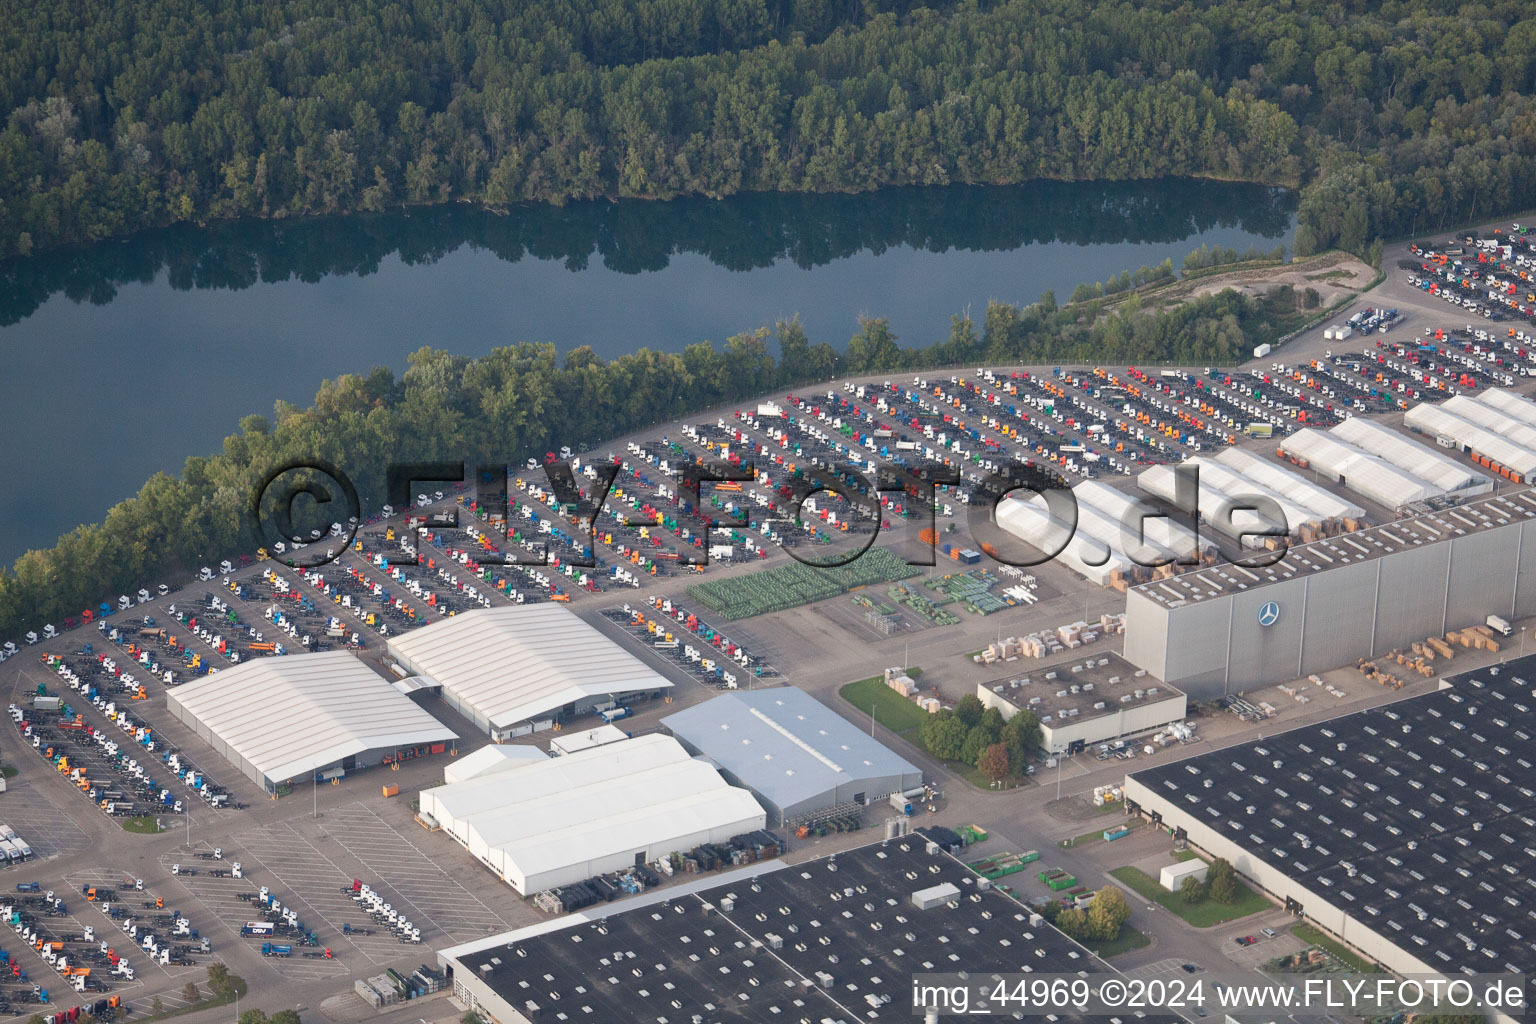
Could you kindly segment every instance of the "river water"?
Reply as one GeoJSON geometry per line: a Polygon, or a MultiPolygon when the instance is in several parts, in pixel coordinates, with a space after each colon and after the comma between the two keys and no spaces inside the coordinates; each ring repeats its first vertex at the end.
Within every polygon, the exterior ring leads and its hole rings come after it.
{"type": "Polygon", "coordinates": [[[1256,186],[1187,181],[892,189],[868,195],[784,195],[523,208],[499,215],[460,206],[392,214],[176,228],[0,265],[0,429],[0,564],[104,514],[156,471],[178,471],[186,457],[215,451],[244,414],[269,412],[277,399],[308,405],[321,379],[382,364],[402,371],[409,353],[426,345],[472,355],[515,341],[553,341],[562,351],[585,343],[606,357],[645,347],[671,351],[799,315],[811,340],[845,345],[862,313],[887,316],[903,345],[928,344],[946,337],[951,315],[971,310],[979,323],[989,299],[1026,304],[1051,288],[1063,302],[1077,284],[1183,256],[1203,243],[1243,249],[1289,244],[1294,227],[1294,194],[1256,186]]]}

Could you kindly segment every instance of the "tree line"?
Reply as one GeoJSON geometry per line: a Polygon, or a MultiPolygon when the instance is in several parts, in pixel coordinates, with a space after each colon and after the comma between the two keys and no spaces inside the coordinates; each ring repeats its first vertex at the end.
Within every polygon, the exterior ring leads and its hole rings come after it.
{"type": "Polygon", "coordinates": [[[1201,4],[1067,0],[683,0],[412,0],[388,5],[346,0],[129,3],[125,0],[84,0],[73,5],[27,4],[8,14],[0,67],[0,257],[183,221],[366,210],[465,200],[496,207],[600,197],[724,196],[739,192],[856,191],[903,185],[1198,176],[1303,185],[1297,246],[1303,254],[1337,244],[1361,253],[1373,239],[1515,208],[1536,186],[1536,23],[1527,4],[1498,0],[1471,13],[1424,0],[1342,7],[1319,0],[1216,0],[1201,4]]]}
{"type": "Polygon", "coordinates": [[[809,338],[797,320],[735,336],[719,347],[700,342],[673,354],[642,349],[606,362],[584,345],[559,358],[554,344],[517,344],[474,359],[431,348],[415,351],[402,375],[381,367],[324,381],[309,408],[279,401],[271,416],[247,415],[217,453],[187,459],[180,475],[156,474],[134,496],[110,509],[103,522],[72,529],[50,550],[28,552],[0,575],[0,638],[68,617],[113,596],[253,550],[263,542],[248,511],[253,495],[268,470],[291,461],[322,459],[342,468],[356,484],[365,514],[385,503],[386,467],[392,463],[438,461],[513,465],[567,445],[579,451],[646,426],[787,388],[827,382],[837,376],[944,366],[1002,365],[1056,361],[1131,363],[1168,360],[1189,364],[1233,364],[1257,344],[1275,340],[1276,308],[1289,308],[1293,297],[1248,297],[1229,290],[1152,314],[1135,308],[1134,294],[1120,310],[1105,310],[1101,302],[1059,307],[1050,292],[1028,307],[991,303],[981,324],[956,316],[947,339],[928,347],[902,347],[884,318],[866,318],[843,352],[809,338]]]}

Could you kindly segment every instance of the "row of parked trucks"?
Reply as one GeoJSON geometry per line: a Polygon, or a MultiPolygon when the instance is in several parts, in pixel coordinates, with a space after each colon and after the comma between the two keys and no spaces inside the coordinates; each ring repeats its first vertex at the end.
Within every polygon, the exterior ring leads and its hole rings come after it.
{"type": "Polygon", "coordinates": [[[34,858],[34,853],[29,844],[18,835],[12,827],[7,824],[0,823],[0,864],[16,864],[34,858]]]}

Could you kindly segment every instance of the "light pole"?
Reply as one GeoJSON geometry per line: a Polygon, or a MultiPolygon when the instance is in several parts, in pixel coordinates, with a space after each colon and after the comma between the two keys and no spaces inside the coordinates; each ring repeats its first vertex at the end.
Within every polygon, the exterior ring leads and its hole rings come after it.
{"type": "Polygon", "coordinates": [[[318,818],[318,769],[312,772],[312,817],[318,818]]]}

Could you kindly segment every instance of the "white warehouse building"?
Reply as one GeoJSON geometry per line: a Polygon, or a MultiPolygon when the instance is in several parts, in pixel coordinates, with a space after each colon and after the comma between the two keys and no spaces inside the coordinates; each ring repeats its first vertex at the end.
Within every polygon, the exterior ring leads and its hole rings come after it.
{"type": "Polygon", "coordinates": [[[1500,466],[1517,482],[1529,482],[1536,474],[1536,428],[1468,396],[1454,396],[1439,406],[1422,403],[1405,413],[1404,423],[1411,428],[1433,438],[1439,443],[1458,448],[1496,463],[1498,467],[1488,467],[1497,473],[1500,466]]]}
{"type": "MultiPolygon", "coordinates": [[[[1288,525],[1286,518],[1311,519],[1310,513],[1273,494],[1268,494],[1280,507],[1282,518],[1276,521],[1253,509],[1245,497],[1260,490],[1240,481],[1235,485],[1232,471],[1195,458],[1187,462],[1201,468],[1196,498],[1201,519],[1213,528],[1233,537],[1247,534],[1247,543],[1257,545],[1262,541],[1252,535],[1259,531],[1287,536],[1302,524],[1288,525]],[[1236,490],[1232,494],[1222,485],[1223,481],[1236,490]]],[[[1143,471],[1138,477],[1138,485],[1148,492],[1171,503],[1178,503],[1178,483],[1176,467],[1160,463],[1143,471]]]]}
{"type": "Polygon", "coordinates": [[[1003,530],[1039,550],[1042,554],[1056,552],[1056,559],[1092,583],[1102,586],[1108,585],[1113,576],[1130,572],[1133,567],[1131,561],[1122,553],[1059,518],[1041,504],[1009,496],[997,504],[995,521],[1003,530]]]}
{"type": "Polygon", "coordinates": [[[1324,478],[1340,483],[1356,493],[1388,509],[1394,509],[1443,494],[1443,490],[1413,472],[1365,450],[1329,432],[1311,428],[1305,428],[1285,438],[1280,445],[1281,451],[1324,478]]]}
{"type": "Polygon", "coordinates": [[[1477,396],[1478,401],[1492,408],[1497,409],[1527,424],[1536,425],[1536,403],[1529,399],[1513,391],[1499,388],[1489,388],[1477,396]]]}
{"type": "Polygon", "coordinates": [[[672,683],[566,607],[553,603],[468,611],[392,639],[387,648],[404,670],[441,688],[442,700],[499,742],[550,728],[572,717],[590,714],[619,702],[657,696],[672,688],[672,683]]]}
{"type": "Polygon", "coordinates": [[[767,815],[750,792],[729,785],[712,765],[694,758],[673,737],[651,734],[542,760],[529,760],[516,769],[420,792],[420,811],[524,896],[648,862],[710,842],[721,842],[765,827],[767,815]]]}
{"type": "Polygon", "coordinates": [[[1353,416],[1332,427],[1331,434],[1417,475],[1444,493],[1457,493],[1468,496],[1485,493],[1492,489],[1492,482],[1488,477],[1376,420],[1361,416],[1353,416]]]}
{"type": "MultiPolygon", "coordinates": [[[[1086,480],[1071,488],[1080,508],[1091,507],[1129,530],[1129,537],[1135,539],[1134,524],[1141,523],[1140,539],[1159,550],[1182,557],[1195,554],[1196,534],[1175,518],[1162,514],[1151,505],[1109,484],[1095,480],[1086,480]]],[[[1212,547],[1209,541],[1201,540],[1203,550],[1212,547]]]]}
{"type": "Polygon", "coordinates": [[[716,765],[730,782],[748,788],[762,804],[773,827],[853,805],[865,805],[923,786],[922,770],[801,689],[790,686],[724,693],[660,720],[686,749],[716,765]]]}
{"type": "Polygon", "coordinates": [[[1175,687],[1153,678],[1115,654],[1101,654],[1006,680],[978,683],[976,692],[984,707],[997,709],[1006,721],[1025,709],[1034,714],[1039,722],[1042,749],[1054,753],[1074,751],[1093,744],[1152,733],[1182,720],[1187,712],[1187,696],[1175,687]]]}
{"type": "Polygon", "coordinates": [[[1366,514],[1363,508],[1316,484],[1290,469],[1238,447],[1229,447],[1214,456],[1214,461],[1244,477],[1283,495],[1290,500],[1308,509],[1322,520],[1359,520],[1366,514]]]}
{"type": "Polygon", "coordinates": [[[166,694],[169,712],[270,794],[285,783],[343,776],[346,772],[422,754],[441,753],[458,736],[349,652],[335,651],[252,660],[172,689],[166,694]]]}

